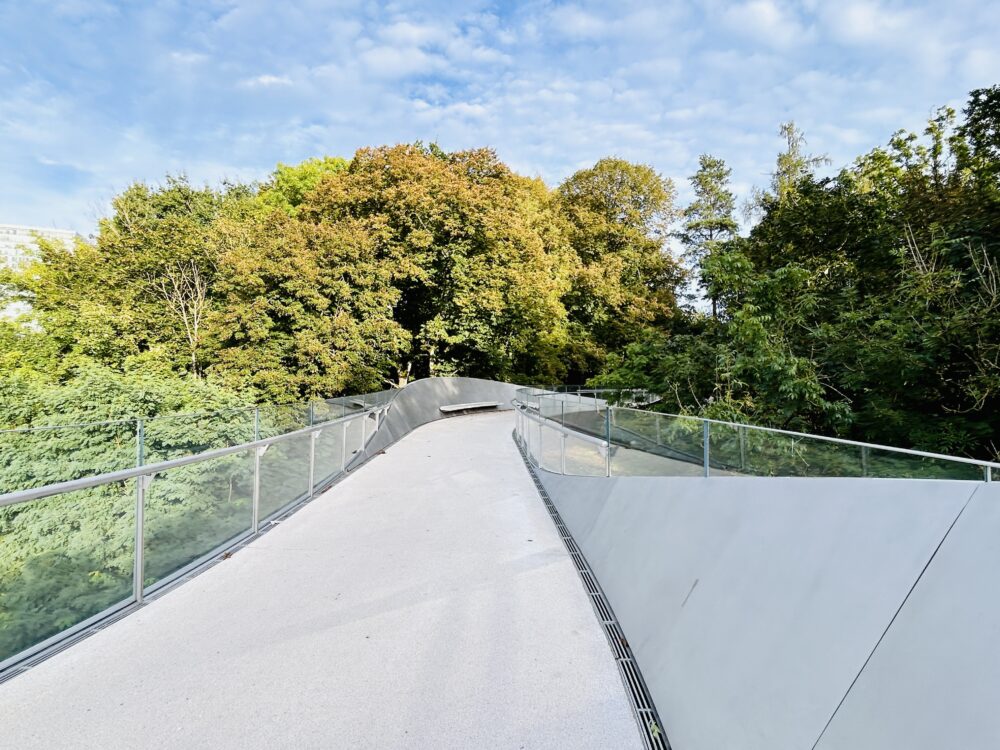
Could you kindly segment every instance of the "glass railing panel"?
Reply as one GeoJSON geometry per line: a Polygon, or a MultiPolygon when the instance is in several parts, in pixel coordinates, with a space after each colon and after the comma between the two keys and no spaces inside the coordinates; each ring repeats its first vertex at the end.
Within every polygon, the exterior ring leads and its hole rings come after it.
{"type": "MultiPolygon", "coordinates": [[[[743,431],[746,458],[739,472],[756,476],[779,477],[809,477],[815,469],[805,454],[808,447],[803,439],[798,437],[759,429],[748,428],[743,431]]],[[[860,460],[858,460],[858,470],[860,470],[860,460]]],[[[859,459],[861,454],[855,453],[859,459]]]]}
{"type": "Polygon", "coordinates": [[[710,457],[710,476],[752,476],[756,475],[750,460],[750,452],[748,451],[747,430],[744,426],[718,423],[710,423],[710,435],[709,439],[710,457]]]}
{"type": "Polygon", "coordinates": [[[566,473],[570,475],[591,476],[605,476],[607,469],[606,448],[592,441],[583,440],[568,434],[566,439],[565,448],[566,452],[565,461],[566,473]]]}
{"type": "Polygon", "coordinates": [[[134,514],[136,494],[134,480],[66,493],[13,506],[0,507],[0,662],[104,611],[131,599],[133,590],[135,522],[134,514]]]}
{"type": "Polygon", "coordinates": [[[656,475],[669,476],[698,476],[704,474],[704,463],[703,428],[701,420],[695,419],[650,413],[653,422],[643,420],[637,423],[645,440],[650,441],[655,445],[650,451],[656,455],[657,460],[647,459],[650,470],[656,475]]]}
{"type": "Polygon", "coordinates": [[[336,423],[323,428],[315,440],[315,449],[314,488],[323,486],[335,477],[342,469],[344,441],[344,428],[342,423],[336,423]]]}
{"type": "Polygon", "coordinates": [[[614,417],[612,429],[613,442],[611,464],[612,476],[700,476],[704,475],[703,456],[703,437],[701,421],[642,412],[611,410],[614,417]]]}
{"type": "Polygon", "coordinates": [[[639,450],[654,450],[660,443],[660,436],[657,429],[660,423],[660,416],[651,412],[611,408],[611,436],[614,443],[639,450]]]}
{"type": "Polygon", "coordinates": [[[557,473],[561,473],[561,433],[557,430],[543,425],[540,434],[539,461],[541,468],[557,473]]]}
{"type": "Polygon", "coordinates": [[[324,402],[330,410],[330,413],[335,414],[337,419],[338,418],[357,411],[357,408],[348,405],[346,397],[335,397],[337,398],[326,399],[324,402]]]}
{"type": "Polygon", "coordinates": [[[594,392],[581,390],[567,396],[564,406],[564,419],[566,424],[573,427],[583,426],[590,435],[599,431],[598,417],[603,415],[603,411],[606,406],[606,402],[598,398],[594,392]]]}
{"type": "Polygon", "coordinates": [[[384,406],[388,404],[393,400],[398,389],[388,389],[371,394],[372,400],[372,404],[376,406],[384,406]]]}
{"type": "Polygon", "coordinates": [[[865,447],[863,476],[882,478],[931,479],[943,479],[983,481],[985,476],[983,467],[978,465],[955,462],[944,459],[901,453],[889,450],[865,447]]]}
{"type": "Polygon", "coordinates": [[[711,427],[710,460],[713,476],[726,474],[777,477],[858,477],[863,475],[860,447],[848,444],[742,426],[712,423],[711,427]]]}
{"type": "Polygon", "coordinates": [[[539,395],[537,399],[539,415],[548,419],[561,423],[564,410],[565,397],[561,395],[539,395]]]}
{"type": "Polygon", "coordinates": [[[259,518],[262,520],[308,496],[309,492],[310,434],[307,433],[272,443],[260,458],[260,481],[259,518]]]}
{"type": "Polygon", "coordinates": [[[331,403],[327,401],[317,401],[312,403],[313,415],[313,424],[320,424],[334,420],[344,416],[345,412],[345,408],[339,403],[331,403]]]}
{"type": "Polygon", "coordinates": [[[308,426],[310,422],[310,410],[307,404],[286,404],[284,405],[264,405],[260,407],[260,440],[296,431],[308,426]]]}
{"type": "Polygon", "coordinates": [[[525,423],[525,429],[527,445],[527,449],[531,462],[538,466],[540,455],[539,451],[540,443],[540,435],[542,428],[540,424],[537,420],[528,418],[525,423]]]}
{"type": "Polygon", "coordinates": [[[253,441],[255,434],[255,408],[242,408],[204,414],[181,414],[155,417],[145,421],[143,455],[145,464],[158,462],[195,454],[214,449],[239,445],[253,441]]]}
{"type": "Polygon", "coordinates": [[[346,436],[346,441],[347,463],[350,464],[357,456],[361,455],[363,447],[362,440],[367,440],[369,430],[368,426],[364,422],[364,418],[360,415],[352,418],[347,421],[346,436]]]}
{"type": "Polygon", "coordinates": [[[345,396],[338,399],[347,414],[358,413],[365,410],[366,406],[365,400],[363,396],[345,396]]]}
{"type": "Polygon", "coordinates": [[[146,492],[144,511],[144,586],[150,586],[251,530],[253,487],[253,449],[166,470],[156,475],[146,492]]]}
{"type": "Polygon", "coordinates": [[[582,402],[571,400],[567,401],[563,418],[564,423],[567,427],[603,440],[606,435],[607,406],[603,401],[584,398],[582,402]]]}
{"type": "Polygon", "coordinates": [[[8,493],[131,468],[137,464],[137,424],[135,420],[112,422],[0,431],[0,494],[8,493]]]}

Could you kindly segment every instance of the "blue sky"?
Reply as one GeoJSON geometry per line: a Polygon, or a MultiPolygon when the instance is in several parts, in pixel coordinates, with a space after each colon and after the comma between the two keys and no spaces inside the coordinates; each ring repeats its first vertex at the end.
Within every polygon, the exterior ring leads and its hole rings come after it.
{"type": "Polygon", "coordinates": [[[350,156],[361,145],[435,140],[448,150],[491,145],[511,167],[554,184],[606,154],[649,163],[678,183],[682,200],[700,152],[721,156],[733,167],[735,188],[744,197],[753,184],[764,184],[780,144],[776,126],[792,118],[804,129],[812,152],[829,154],[836,167],[886,140],[896,128],[919,129],[936,105],[961,106],[969,89],[1000,83],[1000,3],[981,0],[900,3],[889,0],[776,0],[660,2],[391,3],[312,0],[136,0],[132,2],[0,0],[0,221],[92,231],[113,195],[134,180],[160,181],[166,173],[187,173],[195,182],[265,178],[277,161],[292,162],[322,154],[350,156]]]}

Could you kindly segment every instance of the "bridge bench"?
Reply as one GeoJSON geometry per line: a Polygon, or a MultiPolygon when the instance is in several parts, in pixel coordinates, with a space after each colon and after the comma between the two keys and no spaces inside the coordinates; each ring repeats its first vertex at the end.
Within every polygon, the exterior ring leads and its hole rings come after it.
{"type": "Polygon", "coordinates": [[[486,410],[497,409],[502,406],[502,402],[471,402],[455,404],[443,405],[438,408],[444,415],[486,410]]]}

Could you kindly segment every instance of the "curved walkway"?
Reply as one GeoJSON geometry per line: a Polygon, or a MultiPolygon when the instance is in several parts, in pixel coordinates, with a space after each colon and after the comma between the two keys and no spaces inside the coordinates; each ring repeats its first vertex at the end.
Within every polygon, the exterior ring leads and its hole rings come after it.
{"type": "Polygon", "coordinates": [[[10,748],[397,748],[642,748],[616,665],[581,584],[510,437],[514,417],[508,413],[451,418],[418,429],[358,470],[329,492],[219,564],[116,623],[0,686],[0,739],[10,748]]]}

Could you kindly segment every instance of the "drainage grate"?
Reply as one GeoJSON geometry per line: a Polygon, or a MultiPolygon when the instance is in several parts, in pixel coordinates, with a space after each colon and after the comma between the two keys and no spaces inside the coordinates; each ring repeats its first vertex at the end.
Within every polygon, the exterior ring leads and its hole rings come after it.
{"type": "Polygon", "coordinates": [[[647,750],[670,750],[670,745],[660,723],[647,688],[622,631],[596,578],[589,568],[583,555],[541,482],[525,452],[515,436],[514,441],[519,450],[531,477],[576,567],[593,606],[595,613],[603,628],[616,662],[647,750]]]}

